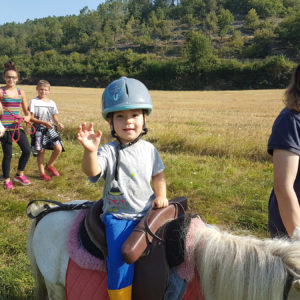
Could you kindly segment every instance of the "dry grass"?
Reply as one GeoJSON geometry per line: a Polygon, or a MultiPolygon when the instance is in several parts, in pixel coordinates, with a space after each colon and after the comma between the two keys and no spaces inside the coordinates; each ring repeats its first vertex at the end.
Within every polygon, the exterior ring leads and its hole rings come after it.
{"type": "MultiPolygon", "coordinates": [[[[274,119],[283,106],[282,102],[283,90],[253,90],[249,91],[171,91],[151,91],[154,109],[148,120],[149,134],[149,139],[157,142],[159,147],[166,150],[182,151],[197,154],[227,154],[258,156],[257,159],[266,158],[266,143],[269,136],[274,119]]],[[[109,137],[109,131],[108,127],[101,117],[101,99],[103,89],[59,87],[51,87],[51,96],[57,103],[60,113],[60,120],[66,125],[66,135],[72,135],[72,129],[76,133],[76,127],[84,121],[94,122],[96,128],[100,128],[109,137]]],[[[34,86],[23,86],[29,99],[35,96],[34,86]]]]}

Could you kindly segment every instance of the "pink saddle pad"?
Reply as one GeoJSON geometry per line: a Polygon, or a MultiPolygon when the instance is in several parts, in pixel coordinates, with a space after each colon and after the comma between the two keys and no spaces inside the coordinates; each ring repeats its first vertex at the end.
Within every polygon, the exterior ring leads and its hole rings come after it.
{"type": "Polygon", "coordinates": [[[202,289],[199,276],[196,274],[193,279],[188,285],[186,291],[182,300],[205,300],[204,295],[203,297],[202,289]]]}
{"type": "MultiPolygon", "coordinates": [[[[69,261],[66,276],[66,287],[65,285],[66,300],[110,300],[107,292],[107,277],[106,272],[95,270],[84,269],[80,267],[70,258],[69,261]]],[[[199,277],[195,276],[193,280],[189,283],[185,294],[182,300],[204,300],[201,290],[201,286],[200,284],[199,277]]]]}
{"type": "Polygon", "coordinates": [[[69,259],[68,268],[67,267],[65,290],[66,296],[66,300],[110,300],[107,292],[107,277],[106,272],[95,270],[84,269],[80,267],[71,259],[69,259]]]}

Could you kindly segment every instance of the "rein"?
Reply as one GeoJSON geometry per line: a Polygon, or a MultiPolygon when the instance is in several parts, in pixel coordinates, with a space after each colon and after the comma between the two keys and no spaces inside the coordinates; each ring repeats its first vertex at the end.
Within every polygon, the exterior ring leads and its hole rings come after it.
{"type": "MultiPolygon", "coordinates": [[[[18,142],[20,139],[20,135],[21,123],[24,122],[24,117],[17,116],[12,113],[9,109],[3,106],[3,110],[4,108],[14,119],[15,124],[12,136],[12,141],[14,142],[18,142]],[[14,138],[16,131],[17,129],[18,134],[16,139],[14,138]]],[[[25,128],[25,132],[30,135],[35,134],[36,130],[34,126],[29,122],[26,122],[25,120],[26,125],[25,128]],[[28,128],[28,125],[30,125],[32,129],[31,128],[31,132],[28,128]]]]}
{"type": "Polygon", "coordinates": [[[93,203],[95,202],[87,201],[80,204],[64,204],[60,202],[53,200],[33,200],[28,203],[26,210],[27,216],[32,219],[37,219],[37,223],[46,215],[52,212],[61,211],[65,211],[86,209],[95,204],[93,203]],[[31,205],[38,202],[44,202],[45,204],[39,208],[43,209],[38,214],[34,215],[31,210],[31,205]],[[52,207],[48,204],[54,204],[57,206],[52,207]]]}

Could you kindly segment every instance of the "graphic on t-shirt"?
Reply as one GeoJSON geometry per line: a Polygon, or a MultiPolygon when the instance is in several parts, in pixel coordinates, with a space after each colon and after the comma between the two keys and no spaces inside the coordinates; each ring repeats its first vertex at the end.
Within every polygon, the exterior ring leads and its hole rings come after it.
{"type": "Polygon", "coordinates": [[[124,193],[121,193],[120,189],[117,187],[112,187],[110,191],[109,190],[109,195],[118,196],[116,195],[121,195],[124,193]]]}
{"type": "Polygon", "coordinates": [[[114,182],[114,184],[111,188],[107,195],[106,200],[110,208],[107,210],[110,212],[116,212],[120,209],[124,208],[125,202],[125,200],[122,192],[118,186],[115,185],[118,183],[114,182]]]}

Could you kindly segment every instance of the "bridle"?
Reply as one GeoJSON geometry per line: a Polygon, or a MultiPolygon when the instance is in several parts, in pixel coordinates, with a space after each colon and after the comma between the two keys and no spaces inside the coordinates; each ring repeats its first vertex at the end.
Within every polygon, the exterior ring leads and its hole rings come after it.
{"type": "MultiPolygon", "coordinates": [[[[21,123],[24,122],[24,117],[17,116],[12,113],[9,109],[3,106],[3,109],[7,111],[14,119],[14,123],[15,123],[13,132],[12,137],[12,141],[14,142],[18,142],[20,139],[20,135],[21,123]],[[16,140],[15,137],[16,130],[18,134],[16,140]]],[[[25,128],[25,132],[30,135],[35,134],[36,130],[34,126],[29,122],[26,122],[25,120],[26,125],[25,128]],[[31,130],[28,129],[28,125],[32,126],[31,127],[31,130]]]]}

